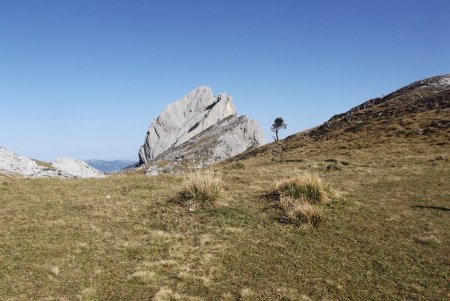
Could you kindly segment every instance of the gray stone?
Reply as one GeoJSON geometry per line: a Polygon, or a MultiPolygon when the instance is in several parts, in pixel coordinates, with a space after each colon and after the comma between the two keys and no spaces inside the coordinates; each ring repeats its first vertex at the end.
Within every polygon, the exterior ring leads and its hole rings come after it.
{"type": "Polygon", "coordinates": [[[26,176],[31,176],[36,173],[40,171],[41,167],[37,165],[35,161],[26,157],[17,155],[5,148],[0,147],[0,172],[6,174],[14,174],[26,176]]]}
{"type": "Polygon", "coordinates": [[[206,86],[201,86],[188,94],[178,101],[171,103],[158,118],[156,118],[150,126],[145,139],[145,143],[141,147],[139,153],[140,164],[145,164],[147,175],[156,175],[162,173],[177,173],[187,169],[196,169],[205,167],[239,154],[247,150],[264,144],[264,135],[259,125],[254,120],[244,116],[238,117],[231,96],[224,93],[214,96],[211,89],[206,86]]]}
{"type": "Polygon", "coordinates": [[[52,162],[52,167],[57,170],[63,172],[61,173],[67,174],[74,178],[102,178],[106,177],[105,174],[95,169],[86,163],[81,161],[70,158],[59,158],[52,162]]]}
{"type": "Polygon", "coordinates": [[[154,159],[160,154],[169,149],[177,146],[181,144],[222,120],[230,116],[236,116],[236,110],[231,97],[224,93],[214,97],[212,91],[208,86],[200,86],[179,100],[168,105],[161,115],[152,122],[147,132],[144,144],[140,147],[139,154],[140,163],[145,163],[154,159]]]}
{"type": "Polygon", "coordinates": [[[149,175],[156,175],[162,173],[178,173],[187,169],[192,170],[203,168],[212,164],[217,163],[239,154],[249,149],[262,145],[264,142],[264,136],[262,131],[256,121],[245,116],[230,116],[178,146],[168,150],[151,161],[146,173],[149,175]]]}
{"type": "Polygon", "coordinates": [[[37,163],[36,161],[26,157],[17,155],[5,148],[0,147],[0,173],[5,174],[12,175],[35,178],[102,178],[106,176],[103,173],[93,168],[84,162],[73,159],[67,158],[58,159],[52,162],[50,166],[44,166],[37,163]]]}

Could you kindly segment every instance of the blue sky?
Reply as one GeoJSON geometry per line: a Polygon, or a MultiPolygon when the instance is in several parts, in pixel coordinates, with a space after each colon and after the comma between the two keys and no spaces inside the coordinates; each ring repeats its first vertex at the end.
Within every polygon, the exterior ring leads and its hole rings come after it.
{"type": "Polygon", "coordinates": [[[43,160],[51,160],[62,155],[82,159],[137,159],[137,153],[150,123],[168,104],[200,85],[210,85],[215,93],[226,92],[232,95],[239,113],[249,115],[259,122],[270,140],[270,125],[275,117],[282,116],[288,125],[282,137],[320,124],[336,113],[341,113],[370,98],[382,95],[418,79],[450,72],[450,1],[344,1],[234,0],[220,1],[176,0],[154,1],[126,0],[82,1],[0,0],[0,145],[20,154],[43,160]]]}

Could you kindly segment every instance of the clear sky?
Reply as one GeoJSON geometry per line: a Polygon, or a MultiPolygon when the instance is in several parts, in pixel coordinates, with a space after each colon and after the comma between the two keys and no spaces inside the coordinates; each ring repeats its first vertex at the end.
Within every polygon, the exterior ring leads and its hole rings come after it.
{"type": "Polygon", "coordinates": [[[249,115],[258,121],[270,139],[270,125],[275,117],[282,116],[288,125],[282,137],[320,124],[336,113],[341,113],[370,98],[379,96],[418,79],[450,72],[450,0],[409,1],[381,0],[376,1],[226,0],[152,0],[103,0],[53,0],[0,0],[0,145],[19,154],[42,160],[52,160],[60,155],[83,159],[137,159],[137,153],[150,123],[168,104],[200,85],[210,85],[215,93],[226,92],[232,95],[239,113],[249,115]]]}

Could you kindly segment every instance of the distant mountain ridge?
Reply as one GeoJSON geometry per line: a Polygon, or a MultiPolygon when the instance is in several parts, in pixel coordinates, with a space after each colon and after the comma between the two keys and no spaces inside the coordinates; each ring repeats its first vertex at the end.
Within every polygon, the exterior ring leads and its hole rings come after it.
{"type": "Polygon", "coordinates": [[[96,169],[101,171],[105,173],[110,173],[117,172],[121,170],[136,164],[138,162],[127,160],[107,160],[92,159],[84,161],[84,162],[96,169]]]}

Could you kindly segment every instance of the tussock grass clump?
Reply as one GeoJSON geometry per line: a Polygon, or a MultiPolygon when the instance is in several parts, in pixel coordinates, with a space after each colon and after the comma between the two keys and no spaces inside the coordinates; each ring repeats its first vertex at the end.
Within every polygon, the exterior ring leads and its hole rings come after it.
{"type": "Polygon", "coordinates": [[[284,219],[287,219],[288,222],[300,227],[301,226],[309,225],[314,227],[318,227],[322,220],[322,213],[320,209],[316,206],[304,201],[298,199],[294,199],[289,197],[281,197],[279,204],[281,208],[284,212],[284,219]]]}
{"type": "Polygon", "coordinates": [[[278,208],[282,210],[281,220],[295,225],[299,227],[308,226],[318,227],[322,220],[322,211],[318,206],[328,201],[328,194],[324,184],[318,176],[308,174],[278,182],[276,190],[278,208]]]}
{"type": "Polygon", "coordinates": [[[327,193],[324,185],[319,177],[315,175],[310,175],[308,174],[297,177],[293,179],[288,179],[278,183],[277,188],[277,192],[280,197],[288,197],[296,199],[301,199],[309,203],[314,204],[322,203],[327,201],[328,199],[327,193]]]}
{"type": "Polygon", "coordinates": [[[215,175],[210,169],[206,171],[198,172],[191,173],[185,176],[183,184],[183,189],[181,195],[183,201],[193,201],[198,203],[202,205],[211,204],[217,201],[221,197],[222,193],[222,181],[220,177],[215,175]]]}

